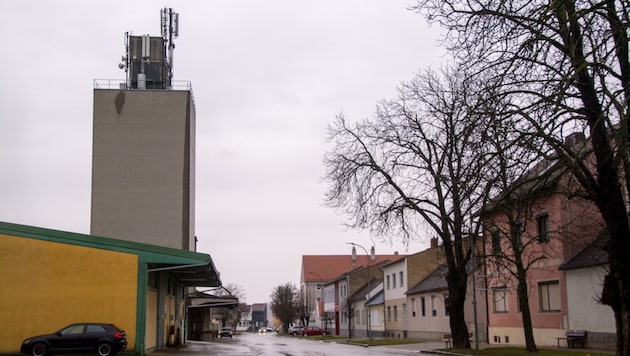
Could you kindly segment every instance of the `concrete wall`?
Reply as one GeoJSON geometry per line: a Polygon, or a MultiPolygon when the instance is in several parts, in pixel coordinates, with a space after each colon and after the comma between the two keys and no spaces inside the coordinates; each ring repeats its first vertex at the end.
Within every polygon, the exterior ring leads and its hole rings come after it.
{"type": "Polygon", "coordinates": [[[590,331],[605,332],[615,333],[616,329],[615,326],[614,313],[610,307],[598,302],[602,292],[604,278],[606,273],[606,268],[601,267],[584,268],[566,271],[566,275],[568,302],[569,329],[582,329],[590,331]]]}
{"type": "Polygon", "coordinates": [[[409,312],[409,337],[416,338],[426,338],[434,340],[442,340],[443,335],[450,332],[449,318],[446,314],[444,302],[444,296],[449,293],[445,290],[442,291],[438,291],[425,293],[414,294],[409,298],[410,308],[411,310],[411,297],[415,298],[414,299],[415,317],[410,309],[409,312]],[[436,315],[432,315],[432,296],[435,303],[436,315]],[[425,304],[425,311],[424,315],[422,314],[421,299],[424,298],[425,304]]]}
{"type": "Polygon", "coordinates": [[[190,91],[142,90],[97,90],[94,94],[91,234],[110,237],[180,249],[194,250],[194,175],[195,119],[194,106],[190,91]]]}
{"type": "Polygon", "coordinates": [[[611,308],[599,302],[603,286],[604,278],[606,274],[606,267],[602,266],[595,267],[567,270],[566,275],[568,307],[568,329],[576,329],[587,330],[587,344],[589,347],[606,348],[614,348],[616,343],[616,329],[615,325],[614,314],[611,308]]]}
{"type": "Polygon", "coordinates": [[[69,324],[77,322],[101,322],[114,323],[126,331],[130,350],[135,349],[137,306],[138,262],[137,255],[28,238],[0,234],[0,310],[0,323],[5,326],[0,334],[0,352],[18,352],[22,341],[27,337],[54,332],[69,324]]]}

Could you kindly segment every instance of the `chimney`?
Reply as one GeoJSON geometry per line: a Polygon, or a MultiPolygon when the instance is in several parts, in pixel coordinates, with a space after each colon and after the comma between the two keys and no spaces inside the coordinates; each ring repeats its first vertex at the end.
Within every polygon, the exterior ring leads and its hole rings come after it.
{"type": "Polygon", "coordinates": [[[432,237],[434,238],[431,238],[430,243],[430,247],[431,249],[439,247],[438,246],[438,239],[436,237],[432,237]]]}

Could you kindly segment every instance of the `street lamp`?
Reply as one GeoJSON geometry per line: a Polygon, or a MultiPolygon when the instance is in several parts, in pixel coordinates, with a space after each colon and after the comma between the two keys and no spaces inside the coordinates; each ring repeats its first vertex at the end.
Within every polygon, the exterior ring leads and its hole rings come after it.
{"type": "Polygon", "coordinates": [[[370,294],[371,290],[370,279],[370,261],[375,259],[375,250],[374,246],[372,246],[369,253],[362,245],[350,242],[346,243],[353,246],[352,251],[352,259],[355,263],[357,259],[356,247],[359,247],[364,250],[364,251],[368,257],[367,266],[368,271],[367,272],[367,280],[368,278],[367,285],[367,298],[364,306],[366,310],[367,317],[367,321],[366,332],[368,338],[371,339],[370,330],[370,322],[371,324],[370,315],[370,311],[367,305],[367,301],[369,301],[371,297],[370,294]]]}
{"type": "Polygon", "coordinates": [[[324,314],[325,313],[324,308],[324,297],[323,282],[322,278],[318,273],[314,272],[311,271],[310,274],[316,275],[319,279],[320,283],[321,297],[322,309],[320,312],[319,318],[320,320],[320,324],[322,324],[322,328],[326,330],[325,326],[323,324],[322,317],[324,314]]]}

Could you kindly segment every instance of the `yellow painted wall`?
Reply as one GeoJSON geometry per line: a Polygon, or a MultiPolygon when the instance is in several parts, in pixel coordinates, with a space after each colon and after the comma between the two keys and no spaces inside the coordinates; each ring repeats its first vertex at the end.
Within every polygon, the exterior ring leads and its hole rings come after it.
{"type": "Polygon", "coordinates": [[[135,345],[138,259],[137,255],[28,238],[0,234],[0,325],[4,325],[0,334],[0,352],[18,352],[22,341],[29,336],[54,332],[70,323],[79,322],[103,322],[114,323],[127,332],[129,349],[133,350],[135,345]]]}

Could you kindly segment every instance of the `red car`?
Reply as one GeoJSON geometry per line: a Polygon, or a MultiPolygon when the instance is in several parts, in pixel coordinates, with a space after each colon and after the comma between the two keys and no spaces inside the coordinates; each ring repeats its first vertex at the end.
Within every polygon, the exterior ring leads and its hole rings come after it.
{"type": "Polygon", "coordinates": [[[324,330],[317,326],[307,326],[309,327],[304,327],[301,333],[304,337],[321,335],[325,335],[326,333],[324,330]]]}

